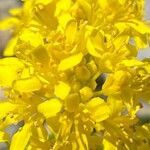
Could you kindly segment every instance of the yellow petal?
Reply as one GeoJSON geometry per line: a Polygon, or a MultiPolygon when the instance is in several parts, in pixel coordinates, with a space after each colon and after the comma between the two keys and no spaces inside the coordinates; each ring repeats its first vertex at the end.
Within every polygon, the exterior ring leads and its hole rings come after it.
{"type": "Polygon", "coordinates": [[[30,78],[17,80],[13,85],[13,89],[18,91],[21,92],[31,92],[39,90],[41,87],[41,83],[38,78],[34,77],[32,77],[30,78]]]}
{"type": "Polygon", "coordinates": [[[80,89],[79,93],[80,91],[80,95],[83,101],[87,101],[88,100],[93,96],[93,92],[92,89],[86,86],[84,87],[81,89],[80,89]]]}
{"type": "Polygon", "coordinates": [[[126,1],[127,0],[119,0],[119,3],[122,5],[124,5],[126,1]]]}
{"type": "Polygon", "coordinates": [[[111,95],[114,94],[112,95],[120,94],[124,89],[127,85],[128,84],[131,77],[132,76],[128,73],[130,72],[120,70],[118,71],[117,71],[113,74],[109,75],[104,84],[103,85],[102,89],[103,93],[107,95],[111,95]]]}
{"type": "Polygon", "coordinates": [[[119,114],[123,108],[122,98],[121,100],[120,98],[113,96],[109,96],[107,100],[108,103],[110,108],[110,112],[111,116],[115,116],[119,114]]]}
{"type": "Polygon", "coordinates": [[[71,89],[69,85],[65,83],[60,81],[58,85],[55,86],[55,89],[54,94],[61,99],[65,99],[68,95],[70,91],[70,89],[71,89]]]}
{"type": "Polygon", "coordinates": [[[100,53],[97,52],[95,48],[90,39],[91,38],[88,38],[86,47],[90,55],[91,54],[93,56],[97,57],[101,57],[100,53]]]}
{"type": "Polygon", "coordinates": [[[8,43],[5,49],[4,50],[3,55],[6,56],[13,56],[14,54],[15,48],[18,38],[19,37],[13,37],[8,43]]]}
{"type": "Polygon", "coordinates": [[[59,0],[56,5],[55,15],[57,16],[59,23],[59,25],[60,29],[65,30],[67,25],[73,18],[71,14],[68,10],[69,10],[72,4],[72,0],[64,0],[66,1],[62,0],[59,0]]]}
{"type": "Polygon", "coordinates": [[[10,150],[25,150],[26,147],[28,143],[31,136],[31,125],[33,124],[29,123],[27,123],[16,133],[15,133],[12,139],[10,147],[10,150]]]}
{"type": "Polygon", "coordinates": [[[90,79],[91,75],[91,73],[85,65],[81,66],[77,66],[75,69],[75,74],[78,79],[82,81],[86,81],[90,79]]]}
{"type": "Polygon", "coordinates": [[[42,5],[38,5],[39,7],[40,8],[36,11],[35,9],[35,15],[37,18],[39,23],[43,24],[45,26],[49,27],[49,29],[56,29],[58,24],[58,21],[55,15],[56,5],[56,1],[52,0],[47,1],[47,0],[46,1],[46,2],[42,0],[40,0],[41,4],[42,5]],[[43,3],[48,3],[45,5],[41,3],[43,3]]]}
{"type": "Polygon", "coordinates": [[[104,120],[108,118],[109,116],[110,110],[107,104],[107,103],[104,102],[104,100],[98,97],[91,99],[87,104],[86,106],[89,111],[90,113],[91,111],[91,117],[97,122],[103,121],[104,120]]]}
{"type": "Polygon", "coordinates": [[[72,0],[64,0],[66,1],[62,0],[59,0],[56,5],[57,5],[56,8],[56,13],[55,11],[56,16],[60,14],[61,14],[61,12],[65,11],[65,12],[69,9],[70,9],[72,2],[72,0]]]}
{"type": "Polygon", "coordinates": [[[36,0],[35,3],[36,4],[41,4],[46,5],[52,2],[52,0],[36,0]]]}
{"type": "Polygon", "coordinates": [[[0,85],[4,87],[8,87],[11,86],[13,81],[17,79],[20,75],[20,73],[24,67],[23,63],[16,58],[3,58],[5,59],[0,59],[0,85]]]}
{"type": "Polygon", "coordinates": [[[24,78],[30,78],[31,74],[30,69],[29,67],[25,67],[22,72],[21,75],[22,80],[24,78]]]}
{"type": "Polygon", "coordinates": [[[9,13],[13,16],[18,16],[19,14],[19,17],[22,10],[22,8],[20,7],[16,7],[18,8],[13,8],[9,10],[9,13]]]}
{"type": "Polygon", "coordinates": [[[119,64],[122,64],[128,67],[140,66],[144,65],[144,63],[135,59],[131,59],[129,60],[124,60],[119,64]]]}
{"type": "Polygon", "coordinates": [[[59,17],[59,24],[62,29],[65,29],[68,23],[73,19],[71,15],[69,13],[65,13],[59,17]]]}
{"type": "Polygon", "coordinates": [[[70,21],[67,25],[65,33],[66,35],[66,42],[72,44],[74,41],[76,37],[77,27],[77,23],[74,21],[70,21]]]}
{"type": "Polygon", "coordinates": [[[101,8],[105,9],[108,5],[109,4],[108,0],[98,0],[98,2],[101,8]]]}
{"type": "Polygon", "coordinates": [[[0,22],[0,30],[6,30],[13,27],[19,23],[19,20],[16,18],[13,17],[5,19],[1,21],[0,22]]]}
{"type": "Polygon", "coordinates": [[[100,32],[102,31],[93,30],[93,32],[91,34],[90,38],[92,43],[90,43],[94,45],[92,46],[96,47],[94,48],[100,51],[104,50],[105,46],[104,40],[105,41],[104,37],[104,33],[100,32]]]}
{"type": "Polygon", "coordinates": [[[9,140],[9,136],[4,132],[0,131],[0,142],[7,142],[9,140]]]}
{"type": "Polygon", "coordinates": [[[117,150],[118,148],[107,140],[105,139],[103,140],[104,150],[117,150]]]}
{"type": "Polygon", "coordinates": [[[125,45],[127,44],[129,40],[129,36],[125,34],[121,34],[119,35],[114,39],[113,43],[116,49],[120,49],[125,45]]]}
{"type": "Polygon", "coordinates": [[[0,117],[1,121],[0,122],[0,129],[4,130],[9,126],[13,124],[17,124],[19,120],[18,121],[18,117],[19,115],[15,112],[18,112],[18,107],[20,110],[20,106],[18,105],[19,106],[15,108],[17,109],[13,109],[15,110],[8,112],[4,117],[3,115],[3,120],[1,115],[0,117]]]}
{"type": "Polygon", "coordinates": [[[57,113],[60,112],[62,105],[60,101],[58,99],[54,98],[49,100],[48,100],[38,105],[38,112],[42,114],[47,118],[51,117],[56,116],[57,113]]]}
{"type": "Polygon", "coordinates": [[[91,7],[90,2],[89,4],[87,0],[78,0],[77,2],[79,3],[84,10],[87,16],[89,17],[91,13],[91,7]]]}
{"type": "Polygon", "coordinates": [[[129,21],[131,22],[129,23],[125,23],[128,25],[138,32],[142,34],[149,33],[150,33],[150,26],[149,26],[145,23],[141,21],[133,19],[129,21]]]}
{"type": "Polygon", "coordinates": [[[104,103],[105,103],[103,99],[99,97],[94,97],[96,98],[92,98],[87,104],[87,107],[91,109],[95,108],[95,107],[104,103]]]}
{"type": "Polygon", "coordinates": [[[142,34],[138,34],[137,36],[134,36],[134,38],[136,45],[137,48],[140,49],[142,48],[143,49],[148,47],[148,41],[147,36],[142,34]]]}
{"type": "Polygon", "coordinates": [[[2,119],[4,117],[10,112],[14,111],[17,107],[18,106],[9,102],[0,102],[0,119],[2,119]]]}
{"type": "Polygon", "coordinates": [[[62,60],[59,65],[58,68],[59,71],[64,71],[73,67],[79,64],[81,61],[83,57],[83,54],[81,53],[77,53],[79,54],[76,54],[62,60]]]}
{"type": "Polygon", "coordinates": [[[36,47],[43,44],[43,39],[40,33],[35,33],[29,30],[24,30],[19,38],[22,42],[25,42],[31,44],[31,46],[36,47]]]}
{"type": "Polygon", "coordinates": [[[0,65],[4,66],[2,67],[6,66],[18,68],[22,67],[21,68],[23,67],[23,63],[17,58],[13,57],[8,57],[10,58],[6,58],[0,59],[0,65]]]}

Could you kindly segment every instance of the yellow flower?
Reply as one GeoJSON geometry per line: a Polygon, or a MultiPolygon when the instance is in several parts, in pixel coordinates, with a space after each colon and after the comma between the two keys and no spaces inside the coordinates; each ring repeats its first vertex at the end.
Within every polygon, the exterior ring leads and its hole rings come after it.
{"type": "Polygon", "coordinates": [[[4,56],[15,56],[13,57],[7,57],[0,60],[0,89],[2,88],[4,92],[4,96],[0,102],[0,142],[7,142],[10,146],[10,150],[36,150],[34,149],[45,150],[51,149],[58,150],[77,150],[102,149],[106,150],[115,149],[148,149],[149,145],[148,142],[150,139],[147,133],[150,131],[148,125],[140,125],[139,120],[136,114],[140,108],[139,99],[150,100],[150,81],[150,62],[148,59],[141,61],[136,59],[139,49],[148,47],[150,31],[150,28],[147,22],[143,20],[144,0],[140,0],[136,1],[132,0],[92,0],[25,0],[22,7],[11,11],[12,16],[0,22],[0,29],[13,29],[13,36],[4,51],[4,56]],[[13,124],[20,127],[12,137],[8,134],[6,128],[13,124]]]}
{"type": "Polygon", "coordinates": [[[1,59],[0,62],[0,83],[1,87],[9,87],[11,86],[13,81],[19,78],[20,75],[24,67],[24,64],[16,58],[3,58],[5,59],[1,59]]]}
{"type": "Polygon", "coordinates": [[[148,83],[149,85],[149,77],[150,73],[149,72],[150,66],[148,61],[139,61],[135,59],[130,59],[132,60],[123,60],[118,66],[118,67],[114,73],[110,74],[103,86],[103,88],[102,90],[104,94],[109,95],[122,95],[125,99],[125,97],[128,99],[132,98],[133,95],[135,100],[136,98],[137,100],[141,98],[148,100],[149,100],[149,93],[148,95],[149,88],[148,83]]]}

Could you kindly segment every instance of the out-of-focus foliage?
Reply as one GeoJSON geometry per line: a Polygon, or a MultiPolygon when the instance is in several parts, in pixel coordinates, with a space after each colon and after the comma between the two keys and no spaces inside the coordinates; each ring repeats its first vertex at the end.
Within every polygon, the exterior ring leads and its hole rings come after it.
{"type": "Polygon", "coordinates": [[[0,85],[5,93],[5,100],[0,102],[0,142],[9,142],[10,138],[4,130],[11,124],[17,124],[23,120],[24,124],[13,136],[10,145],[10,150],[33,150],[37,149],[46,150],[52,149],[57,150],[97,150],[95,149],[114,150],[148,150],[150,147],[150,126],[147,124],[141,124],[136,114],[140,109],[139,99],[146,99],[149,103],[150,97],[150,60],[146,59],[142,61],[135,59],[140,48],[148,47],[149,40],[150,28],[147,22],[143,20],[143,12],[144,0],[64,0],[25,0],[23,7],[11,10],[12,17],[6,19],[0,22],[0,28],[4,30],[10,28],[13,32],[13,36],[3,53],[6,58],[0,59],[0,85]],[[106,80],[103,85],[100,78],[104,73],[106,76],[106,80]]]}

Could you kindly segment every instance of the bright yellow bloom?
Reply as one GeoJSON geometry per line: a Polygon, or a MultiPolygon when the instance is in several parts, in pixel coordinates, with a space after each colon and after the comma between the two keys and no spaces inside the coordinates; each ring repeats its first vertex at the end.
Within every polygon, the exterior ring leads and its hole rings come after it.
{"type": "Polygon", "coordinates": [[[149,125],[141,125],[137,113],[141,106],[139,102],[140,99],[150,100],[150,61],[147,59],[140,61],[136,59],[139,49],[148,47],[150,32],[150,28],[147,22],[143,20],[144,0],[80,0],[25,0],[23,6],[17,9],[11,10],[11,17],[0,22],[0,29],[11,29],[13,32],[13,36],[4,51],[4,56],[13,56],[4,58],[0,60],[0,87],[3,91],[4,98],[0,102],[0,142],[8,142],[11,150],[44,150],[52,149],[57,150],[95,150],[99,149],[110,150],[110,149],[117,150],[143,149],[148,150],[150,146],[149,142],[150,138],[149,134],[150,130],[149,125]],[[20,127],[13,136],[9,135],[6,129],[13,124],[20,127]]]}

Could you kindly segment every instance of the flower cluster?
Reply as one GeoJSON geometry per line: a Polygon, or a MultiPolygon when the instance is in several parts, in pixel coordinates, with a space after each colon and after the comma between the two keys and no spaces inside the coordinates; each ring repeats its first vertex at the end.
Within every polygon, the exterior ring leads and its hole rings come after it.
{"type": "Polygon", "coordinates": [[[0,84],[5,96],[0,102],[0,142],[5,142],[10,143],[10,150],[78,150],[148,150],[150,147],[150,125],[146,124],[141,124],[137,114],[141,107],[139,100],[142,99],[150,101],[150,60],[146,59],[141,61],[136,58],[139,49],[148,47],[150,40],[150,28],[147,23],[143,20],[143,14],[144,0],[25,0],[22,7],[11,10],[11,17],[0,22],[0,29],[11,29],[13,33],[13,37],[9,42],[4,52],[4,58],[0,60],[0,84]],[[12,124],[16,125],[20,123],[21,125],[19,129],[12,137],[6,133],[6,128],[12,124]]]}

